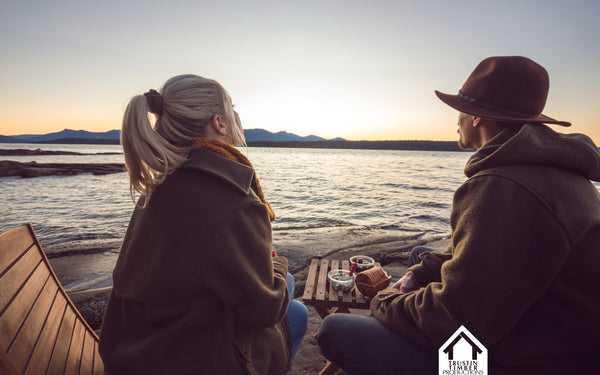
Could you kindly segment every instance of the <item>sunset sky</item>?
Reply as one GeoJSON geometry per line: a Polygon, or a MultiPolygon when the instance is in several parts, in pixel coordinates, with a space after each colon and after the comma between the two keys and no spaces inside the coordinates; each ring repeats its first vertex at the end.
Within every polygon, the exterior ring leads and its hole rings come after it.
{"type": "Polygon", "coordinates": [[[41,0],[3,0],[0,4],[0,135],[43,134],[66,129],[104,131],[120,128],[123,110],[129,98],[153,88],[159,89],[169,77],[187,72],[216,79],[230,92],[245,128],[262,128],[275,132],[283,130],[300,135],[314,134],[326,138],[341,137],[354,140],[407,139],[456,140],[456,112],[436,98],[434,90],[455,94],[479,61],[491,55],[523,55],[532,58],[550,71],[550,93],[544,113],[554,118],[574,122],[571,128],[558,131],[587,133],[600,145],[600,2],[596,0],[414,1],[390,0],[217,1],[41,0]]]}

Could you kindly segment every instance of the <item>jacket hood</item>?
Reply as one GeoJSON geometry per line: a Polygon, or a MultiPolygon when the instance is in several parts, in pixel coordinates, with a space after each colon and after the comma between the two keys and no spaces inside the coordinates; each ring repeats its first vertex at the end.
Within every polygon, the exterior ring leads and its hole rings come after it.
{"type": "Polygon", "coordinates": [[[529,123],[519,128],[508,128],[489,141],[470,158],[465,168],[465,174],[468,178],[485,169],[502,166],[513,165],[525,165],[529,164],[553,166],[571,171],[584,176],[591,180],[600,181],[600,152],[598,148],[590,138],[582,134],[565,134],[557,133],[546,125],[529,123]]]}

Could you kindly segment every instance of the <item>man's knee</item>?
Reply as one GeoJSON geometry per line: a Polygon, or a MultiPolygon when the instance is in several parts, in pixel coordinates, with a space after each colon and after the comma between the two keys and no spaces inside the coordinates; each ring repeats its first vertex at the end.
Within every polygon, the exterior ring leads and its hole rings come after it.
{"type": "Polygon", "coordinates": [[[322,322],[320,326],[319,330],[317,334],[317,341],[322,350],[325,348],[329,348],[333,344],[340,341],[339,334],[345,330],[343,322],[344,314],[339,315],[333,314],[326,317],[322,322]]]}
{"type": "Polygon", "coordinates": [[[331,323],[330,322],[334,315],[330,315],[326,317],[325,317],[323,321],[321,323],[319,330],[317,334],[317,341],[320,346],[328,340],[331,332],[335,332],[330,328],[331,325],[335,325],[336,323],[335,322],[331,323]]]}

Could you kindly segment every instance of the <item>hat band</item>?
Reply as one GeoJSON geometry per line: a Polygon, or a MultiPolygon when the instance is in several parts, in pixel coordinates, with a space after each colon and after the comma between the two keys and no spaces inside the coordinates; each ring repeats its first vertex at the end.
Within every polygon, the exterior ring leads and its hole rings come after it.
{"type": "Polygon", "coordinates": [[[538,119],[540,114],[534,114],[532,115],[514,112],[496,108],[496,107],[485,104],[478,101],[476,99],[465,94],[460,90],[458,92],[458,97],[465,101],[469,103],[476,103],[476,105],[495,112],[499,113],[499,114],[511,116],[517,118],[530,118],[538,119]]]}
{"type": "Polygon", "coordinates": [[[475,102],[477,100],[474,98],[472,98],[466,95],[460,90],[458,92],[458,96],[462,99],[471,103],[475,102]]]}

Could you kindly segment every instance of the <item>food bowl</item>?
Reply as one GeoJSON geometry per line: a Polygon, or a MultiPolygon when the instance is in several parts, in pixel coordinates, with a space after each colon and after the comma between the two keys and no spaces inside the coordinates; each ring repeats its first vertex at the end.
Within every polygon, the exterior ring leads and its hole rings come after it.
{"type": "Polygon", "coordinates": [[[356,275],[349,276],[349,270],[336,269],[328,272],[327,276],[330,283],[334,290],[339,291],[346,291],[351,290],[354,285],[354,282],[356,275]]]}
{"type": "Polygon", "coordinates": [[[352,264],[356,263],[357,267],[356,272],[360,272],[369,269],[373,267],[375,262],[374,259],[368,256],[362,255],[357,255],[350,257],[350,263],[352,264]]]}

